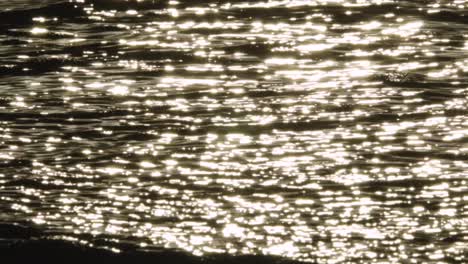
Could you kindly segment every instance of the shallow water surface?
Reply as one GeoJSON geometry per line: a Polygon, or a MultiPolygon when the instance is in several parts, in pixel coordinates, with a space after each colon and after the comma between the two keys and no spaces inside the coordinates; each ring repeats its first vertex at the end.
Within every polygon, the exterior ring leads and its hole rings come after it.
{"type": "Polygon", "coordinates": [[[158,248],[181,249],[200,256],[214,253],[270,255],[311,262],[453,263],[467,261],[468,233],[468,108],[468,2],[456,0],[403,1],[399,0],[334,0],[203,1],[107,0],[41,1],[16,0],[0,2],[0,221],[9,224],[28,222],[40,229],[44,236],[119,251],[124,243],[150,251],[158,248]]]}

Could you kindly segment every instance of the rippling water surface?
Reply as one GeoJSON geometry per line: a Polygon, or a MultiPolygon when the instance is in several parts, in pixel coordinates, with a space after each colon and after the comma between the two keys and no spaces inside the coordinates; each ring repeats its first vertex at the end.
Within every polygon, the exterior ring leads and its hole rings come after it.
{"type": "Polygon", "coordinates": [[[33,222],[49,237],[117,249],[122,242],[146,249],[179,248],[200,256],[214,253],[270,255],[320,263],[353,262],[467,262],[468,232],[468,2],[461,0],[335,0],[203,1],[109,0],[41,1],[16,0],[0,2],[0,218],[3,223],[33,222]]]}

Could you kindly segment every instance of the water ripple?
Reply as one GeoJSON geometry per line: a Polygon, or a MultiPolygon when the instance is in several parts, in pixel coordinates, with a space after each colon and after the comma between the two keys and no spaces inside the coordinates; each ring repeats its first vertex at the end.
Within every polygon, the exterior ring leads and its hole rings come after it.
{"type": "Polygon", "coordinates": [[[382,261],[386,263],[416,262],[435,263],[466,262],[467,230],[466,214],[468,162],[467,78],[466,1],[300,1],[129,1],[107,0],[44,1],[19,0],[0,4],[0,116],[0,216],[6,226],[0,234],[7,242],[35,238],[71,241],[90,247],[124,251],[129,247],[155,252],[165,249],[182,249],[196,255],[275,255],[294,260],[323,263],[382,261]],[[25,222],[36,229],[17,229],[25,222]]]}

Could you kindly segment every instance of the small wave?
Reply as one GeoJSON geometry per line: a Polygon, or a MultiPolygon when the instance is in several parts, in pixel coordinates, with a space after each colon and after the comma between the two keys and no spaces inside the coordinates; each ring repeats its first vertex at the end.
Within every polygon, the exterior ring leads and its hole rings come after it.
{"type": "Polygon", "coordinates": [[[424,80],[425,78],[423,75],[419,74],[414,74],[406,72],[401,72],[393,71],[391,72],[384,73],[382,74],[378,74],[374,76],[374,79],[377,80],[383,81],[384,83],[391,84],[397,84],[410,83],[424,80]]]}
{"type": "Polygon", "coordinates": [[[464,24],[468,24],[468,15],[466,14],[461,14],[457,12],[449,11],[441,11],[428,15],[428,19],[430,20],[439,21],[447,23],[451,22],[455,23],[464,24]]]}
{"type": "Polygon", "coordinates": [[[32,24],[33,22],[32,18],[37,17],[44,17],[67,18],[67,19],[75,17],[84,15],[86,13],[76,5],[72,3],[61,1],[49,2],[41,1],[33,3],[28,3],[24,0],[24,4],[10,4],[11,8],[6,7],[1,10],[6,10],[0,13],[0,25],[16,25],[14,26],[32,24]]]}
{"type": "Polygon", "coordinates": [[[12,1],[5,1],[1,3],[0,4],[0,9],[4,11],[2,12],[11,11],[26,10],[44,7],[50,5],[67,2],[66,0],[14,0],[12,1]]]}
{"type": "Polygon", "coordinates": [[[70,58],[58,56],[40,56],[42,57],[33,58],[19,63],[15,65],[8,65],[0,66],[0,76],[4,76],[15,75],[15,76],[22,75],[31,75],[40,74],[52,71],[56,71],[63,67],[73,65],[84,65],[85,61],[74,58],[70,58]]]}
{"type": "Polygon", "coordinates": [[[157,248],[144,251],[129,245],[125,249],[103,246],[100,248],[87,245],[75,238],[69,237],[62,239],[47,236],[38,229],[26,224],[16,224],[0,223],[0,235],[3,239],[0,244],[0,252],[2,252],[2,258],[7,260],[10,263],[26,263],[32,259],[46,262],[59,260],[61,261],[65,260],[82,263],[85,262],[95,262],[99,260],[109,263],[128,263],[131,261],[138,263],[175,263],[198,264],[215,264],[219,263],[230,264],[244,263],[269,264],[300,264],[305,262],[290,260],[274,256],[244,255],[237,256],[225,254],[216,254],[199,257],[195,256],[183,251],[174,249],[157,248]]]}
{"type": "Polygon", "coordinates": [[[90,0],[86,3],[91,4],[98,9],[111,9],[120,11],[124,10],[124,11],[129,9],[136,10],[159,9],[167,7],[167,1],[152,1],[130,0],[125,1],[111,0],[90,0]]]}

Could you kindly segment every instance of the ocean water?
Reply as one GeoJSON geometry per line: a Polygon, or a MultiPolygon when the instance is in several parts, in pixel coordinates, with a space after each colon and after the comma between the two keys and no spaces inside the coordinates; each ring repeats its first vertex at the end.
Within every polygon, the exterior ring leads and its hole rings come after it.
{"type": "Polygon", "coordinates": [[[234,1],[85,0],[63,1],[12,0],[0,2],[0,244],[9,246],[44,239],[125,253],[129,249],[148,252],[178,250],[199,258],[219,254],[228,256],[253,255],[279,256],[285,260],[324,263],[467,263],[468,259],[468,0],[288,0],[234,1]]]}

